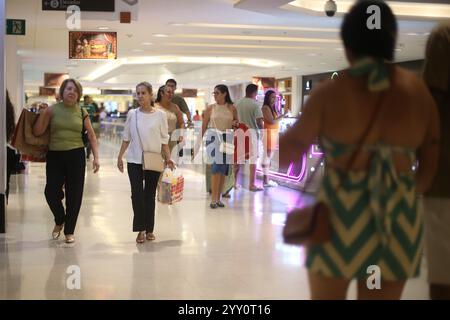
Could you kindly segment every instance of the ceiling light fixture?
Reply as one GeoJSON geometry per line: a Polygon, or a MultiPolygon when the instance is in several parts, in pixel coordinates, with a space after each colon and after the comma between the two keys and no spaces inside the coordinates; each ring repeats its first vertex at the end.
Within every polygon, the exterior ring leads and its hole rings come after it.
{"type": "Polygon", "coordinates": [[[138,65],[153,64],[176,63],[210,64],[227,65],[245,65],[263,68],[269,68],[279,66],[281,63],[277,61],[261,59],[232,57],[223,57],[219,56],[213,57],[209,56],[198,56],[194,57],[190,56],[142,56],[140,57],[132,57],[119,59],[112,61],[110,61],[94,71],[85,78],[86,81],[94,81],[109,73],[123,65],[138,65]]]}
{"type": "Polygon", "coordinates": [[[98,30],[109,30],[109,27],[104,26],[100,26],[99,28],[98,26],[98,30]]]}
{"type": "MultiPolygon", "coordinates": [[[[428,3],[425,5],[417,1],[413,2],[412,0],[410,2],[388,1],[388,3],[393,12],[397,16],[411,17],[430,18],[450,18],[450,6],[442,3],[428,3]]],[[[295,0],[281,7],[282,9],[293,10],[305,10],[314,11],[321,14],[324,10],[322,1],[310,0],[295,0]]],[[[343,14],[349,11],[355,1],[353,0],[339,0],[339,7],[337,7],[337,13],[343,14]]]]}
{"type": "Polygon", "coordinates": [[[240,35],[234,35],[212,34],[174,34],[173,36],[177,38],[196,39],[231,40],[261,41],[268,41],[291,42],[319,43],[340,43],[341,41],[337,39],[325,38],[316,38],[296,37],[274,36],[262,36],[240,35]]]}
{"type": "Polygon", "coordinates": [[[341,30],[338,28],[322,28],[302,27],[284,26],[262,25],[233,24],[227,24],[205,23],[188,23],[184,26],[194,27],[207,28],[233,29],[266,30],[275,30],[298,31],[302,31],[325,32],[338,32],[341,30]]]}
{"type": "Polygon", "coordinates": [[[154,37],[165,38],[166,37],[170,37],[166,34],[153,34],[154,37]]]}

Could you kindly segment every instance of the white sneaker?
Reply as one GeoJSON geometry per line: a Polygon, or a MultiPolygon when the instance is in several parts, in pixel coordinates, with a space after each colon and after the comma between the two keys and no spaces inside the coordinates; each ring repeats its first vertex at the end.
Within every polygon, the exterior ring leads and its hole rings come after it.
{"type": "Polygon", "coordinates": [[[264,184],[264,187],[278,187],[278,183],[277,183],[274,181],[270,180],[269,182],[264,184]]]}

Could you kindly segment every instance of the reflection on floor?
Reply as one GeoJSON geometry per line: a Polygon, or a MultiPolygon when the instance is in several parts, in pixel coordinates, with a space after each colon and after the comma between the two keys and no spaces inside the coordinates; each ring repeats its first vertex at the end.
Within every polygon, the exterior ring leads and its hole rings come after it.
{"type": "MultiPolygon", "coordinates": [[[[140,245],[135,244],[135,234],[131,232],[132,215],[129,182],[126,174],[121,174],[115,167],[117,147],[104,142],[101,146],[101,172],[95,175],[88,171],[83,203],[76,230],[76,244],[65,245],[63,241],[50,241],[53,221],[44,197],[45,164],[31,164],[28,175],[13,176],[7,216],[7,235],[0,235],[0,299],[309,299],[309,294],[303,249],[284,245],[280,236],[287,208],[306,200],[295,191],[280,187],[257,193],[252,193],[244,189],[234,192],[225,209],[211,210],[205,190],[203,174],[186,167],[182,169],[186,183],[184,201],[172,206],[158,204],[155,233],[158,240],[140,245]],[[81,274],[80,282],[74,277],[81,274]]],[[[428,299],[424,267],[422,277],[408,282],[403,299],[428,299]]],[[[355,286],[353,283],[348,296],[355,299],[355,286]]]]}

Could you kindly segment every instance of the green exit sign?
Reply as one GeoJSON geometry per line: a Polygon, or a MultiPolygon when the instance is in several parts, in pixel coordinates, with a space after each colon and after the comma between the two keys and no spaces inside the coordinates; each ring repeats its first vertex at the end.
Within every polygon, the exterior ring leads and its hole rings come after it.
{"type": "Polygon", "coordinates": [[[7,35],[25,35],[26,22],[25,20],[11,19],[7,19],[7,35]]]}

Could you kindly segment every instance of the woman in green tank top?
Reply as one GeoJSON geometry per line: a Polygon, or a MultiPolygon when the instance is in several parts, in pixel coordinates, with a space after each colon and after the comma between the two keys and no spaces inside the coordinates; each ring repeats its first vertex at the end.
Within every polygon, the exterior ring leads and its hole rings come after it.
{"type": "Polygon", "coordinates": [[[63,228],[67,243],[75,242],[74,233],[77,219],[81,206],[83,193],[86,161],[82,136],[83,124],[88,133],[88,137],[94,154],[93,168],[95,174],[99,169],[99,160],[97,142],[95,134],[86,111],[81,109],[79,103],[82,92],[82,87],[75,79],[66,79],[58,90],[62,101],[50,107],[42,109],[33,129],[33,133],[37,136],[41,135],[49,128],[50,136],[49,150],[47,154],[45,195],[48,204],[54,216],[55,224],[52,234],[53,239],[58,239],[63,228]],[[66,209],[62,203],[62,198],[66,198],[66,209]]]}

